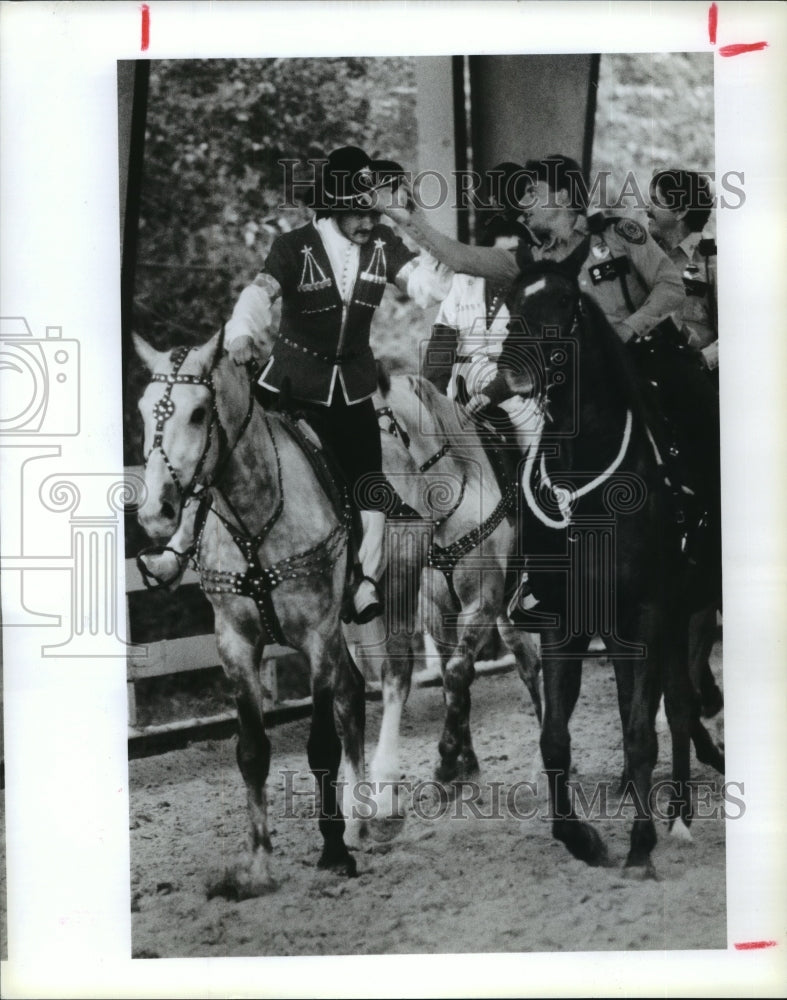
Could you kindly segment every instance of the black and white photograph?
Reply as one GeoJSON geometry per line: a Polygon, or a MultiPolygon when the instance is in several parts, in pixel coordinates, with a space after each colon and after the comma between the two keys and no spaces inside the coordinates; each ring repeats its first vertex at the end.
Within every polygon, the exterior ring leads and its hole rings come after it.
{"type": "Polygon", "coordinates": [[[2,6],[8,37],[42,42],[3,71],[18,95],[34,78],[29,115],[3,86],[3,462],[3,959],[14,996],[88,996],[97,984],[119,996],[452,995],[778,995],[784,984],[783,806],[780,795],[784,557],[778,324],[783,241],[774,208],[786,166],[779,130],[784,12],[766,4],[150,4],[2,6]],[[50,156],[36,127],[46,107],[50,156]],[[22,209],[35,205],[37,226],[24,228],[22,209]]]}

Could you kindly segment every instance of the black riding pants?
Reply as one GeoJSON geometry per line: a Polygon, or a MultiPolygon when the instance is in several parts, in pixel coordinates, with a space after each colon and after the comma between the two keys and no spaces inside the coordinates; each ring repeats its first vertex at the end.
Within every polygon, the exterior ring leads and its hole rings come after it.
{"type": "MultiPolygon", "coordinates": [[[[395,497],[382,471],[382,454],[379,426],[372,398],[356,403],[347,403],[340,388],[336,387],[330,405],[297,398],[287,398],[286,409],[304,417],[317,434],[331,460],[337,468],[347,484],[351,500],[357,509],[391,511],[395,497]]],[[[262,406],[269,409],[278,409],[283,402],[280,394],[257,385],[254,393],[262,406]]]]}

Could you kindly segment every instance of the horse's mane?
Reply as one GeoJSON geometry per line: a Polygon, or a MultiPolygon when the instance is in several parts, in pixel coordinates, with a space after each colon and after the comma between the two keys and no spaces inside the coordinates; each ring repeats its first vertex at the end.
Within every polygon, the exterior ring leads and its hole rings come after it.
{"type": "Polygon", "coordinates": [[[613,383],[619,389],[623,401],[631,411],[642,427],[652,426],[654,418],[643,395],[642,378],[636,370],[634,360],[625,344],[612,326],[599,305],[587,294],[581,293],[582,306],[589,321],[596,333],[604,359],[606,371],[613,383]]]}
{"type": "Polygon", "coordinates": [[[435,448],[445,441],[451,442],[451,456],[463,463],[477,463],[483,452],[480,440],[473,424],[456,403],[443,395],[424,377],[407,373],[390,379],[388,391],[385,395],[397,413],[406,424],[411,434],[423,435],[423,418],[418,404],[424,407],[434,423],[435,448]]]}
{"type": "MultiPolygon", "coordinates": [[[[617,387],[624,402],[643,423],[648,423],[648,416],[642,394],[641,381],[629,351],[596,301],[586,293],[579,292],[579,300],[588,325],[594,332],[605,363],[605,371],[613,385],[617,387]]],[[[514,314],[513,301],[515,292],[525,284],[542,276],[556,274],[569,279],[576,288],[578,269],[584,257],[576,255],[564,261],[541,260],[530,263],[522,269],[511,288],[508,299],[509,308],[514,314]]]]}

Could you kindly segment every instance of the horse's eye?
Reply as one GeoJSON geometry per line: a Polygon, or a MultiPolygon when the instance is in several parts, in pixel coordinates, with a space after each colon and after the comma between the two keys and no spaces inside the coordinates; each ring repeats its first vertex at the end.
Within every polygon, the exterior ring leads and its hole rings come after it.
{"type": "Polygon", "coordinates": [[[202,423],[205,417],[206,412],[204,407],[197,407],[193,412],[189,421],[193,424],[198,424],[202,423]]]}

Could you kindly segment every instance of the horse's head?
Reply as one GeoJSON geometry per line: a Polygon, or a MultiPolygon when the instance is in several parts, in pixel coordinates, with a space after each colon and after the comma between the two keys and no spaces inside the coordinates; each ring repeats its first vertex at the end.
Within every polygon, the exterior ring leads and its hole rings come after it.
{"type": "Polygon", "coordinates": [[[498,362],[498,368],[512,392],[527,397],[544,397],[551,386],[567,384],[574,356],[572,335],[578,314],[580,295],[573,267],[544,261],[526,267],[515,280],[508,294],[507,303],[511,318],[498,362]]]}
{"type": "Polygon", "coordinates": [[[138,404],[144,425],[145,478],[148,496],[138,512],[139,522],[150,537],[156,539],[169,539],[178,527],[184,503],[196,489],[208,482],[221,450],[221,428],[216,407],[216,392],[213,375],[223,352],[223,330],[201,347],[181,347],[165,352],[158,351],[137,335],[133,335],[136,352],[152,376],[138,404]]]}

